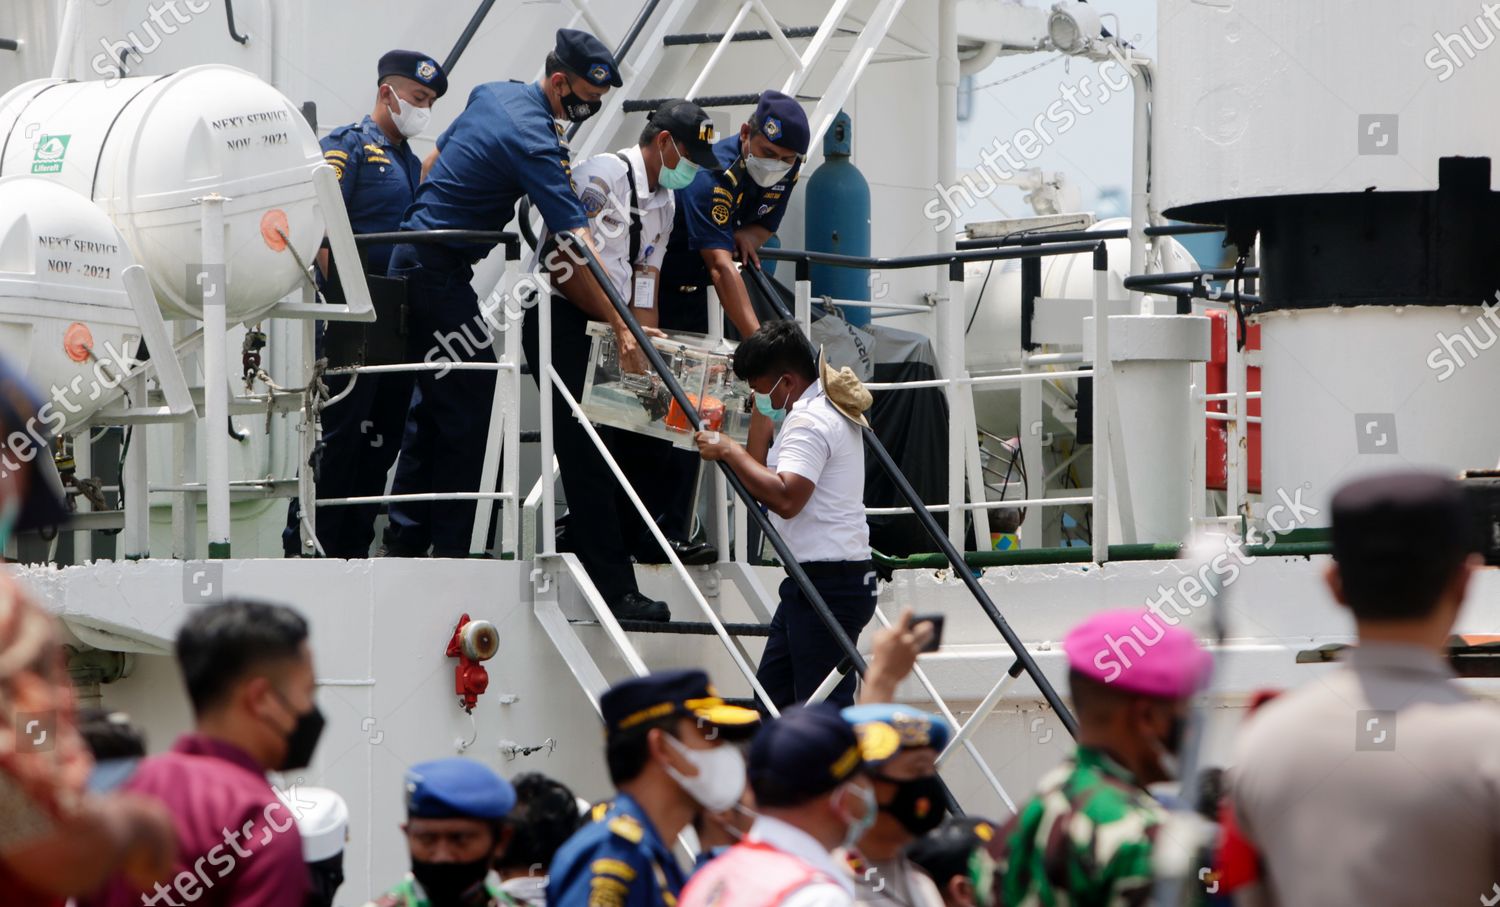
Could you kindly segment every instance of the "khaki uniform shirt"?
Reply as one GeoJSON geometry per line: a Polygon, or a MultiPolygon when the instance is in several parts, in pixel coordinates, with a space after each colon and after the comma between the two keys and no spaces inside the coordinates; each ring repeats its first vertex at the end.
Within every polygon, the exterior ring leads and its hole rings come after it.
{"type": "Polygon", "coordinates": [[[1415,646],[1365,643],[1352,651],[1344,666],[1267,705],[1248,724],[1238,747],[1232,797],[1243,831],[1263,857],[1268,903],[1284,905],[1430,905],[1494,903],[1500,881],[1500,705],[1475,699],[1457,683],[1443,659],[1415,646]]]}

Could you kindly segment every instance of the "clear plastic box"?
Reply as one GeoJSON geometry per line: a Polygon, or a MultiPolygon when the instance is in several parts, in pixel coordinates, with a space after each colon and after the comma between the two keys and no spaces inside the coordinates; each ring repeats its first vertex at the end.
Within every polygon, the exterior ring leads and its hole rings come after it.
{"type": "MultiPolygon", "coordinates": [[[[593,322],[588,327],[592,348],[581,404],[591,422],[666,440],[679,448],[694,449],[692,426],[655,371],[637,374],[621,371],[614,331],[603,323],[593,322]]],[[[699,412],[706,430],[722,432],[742,443],[747,443],[752,400],[749,385],[735,377],[732,367],[734,343],[693,333],[673,333],[651,340],[699,412]]]]}

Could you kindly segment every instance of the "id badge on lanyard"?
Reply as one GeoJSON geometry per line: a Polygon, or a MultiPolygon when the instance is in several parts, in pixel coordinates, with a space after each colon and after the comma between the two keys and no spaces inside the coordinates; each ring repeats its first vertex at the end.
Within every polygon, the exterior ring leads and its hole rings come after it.
{"type": "Polygon", "coordinates": [[[640,265],[636,265],[633,270],[632,289],[632,307],[642,309],[653,309],[655,305],[655,296],[659,272],[657,268],[640,265]]]}

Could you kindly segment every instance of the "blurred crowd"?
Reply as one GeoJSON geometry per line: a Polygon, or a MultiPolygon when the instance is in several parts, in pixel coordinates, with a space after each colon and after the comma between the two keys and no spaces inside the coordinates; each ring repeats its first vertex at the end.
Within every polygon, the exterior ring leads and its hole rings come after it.
{"type": "MultiPolygon", "coordinates": [[[[9,573],[0,573],[0,902],[9,907],[208,905],[319,907],[354,901],[341,893],[345,852],[388,834],[405,838],[408,864],[375,868],[390,875],[375,907],[487,907],[509,905],[789,907],[1196,904],[1457,904],[1500,894],[1500,710],[1461,687],[1444,655],[1475,569],[1472,516],[1458,484],[1435,474],[1404,472],[1355,480],[1334,495],[1328,591],[1352,615],[1359,637],[1342,664],[1294,691],[1256,697],[1228,770],[1197,772],[1194,757],[1213,658],[1165,607],[1101,610],[1071,630],[1064,641],[1077,746],[1003,822],[967,815],[938,770],[958,731],[943,717],[895,700],[935,629],[908,613],[873,637],[869,666],[852,705],[794,703],[776,717],[723,699],[702,670],[657,672],[618,683],[600,697],[611,798],[587,804],[557,780],[529,772],[505,779],[480,758],[450,757],[409,766],[404,781],[405,819],[397,829],[353,828],[337,790],[272,786],[271,776],[309,766],[324,728],[306,620],[288,606],[236,599],[192,609],[178,632],[175,651],[195,727],[156,755],[124,714],[78,707],[57,624],[9,573]]],[[[0,537],[58,503],[24,468],[0,475],[0,537]]]]}

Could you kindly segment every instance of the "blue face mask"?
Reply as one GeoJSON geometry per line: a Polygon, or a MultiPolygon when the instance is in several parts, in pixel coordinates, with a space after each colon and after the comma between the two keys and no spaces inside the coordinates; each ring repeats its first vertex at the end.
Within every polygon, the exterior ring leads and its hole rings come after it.
{"type": "Polygon", "coordinates": [[[770,419],[775,423],[779,423],[784,418],[786,411],[784,407],[778,408],[772,404],[772,393],[785,377],[785,375],[772,386],[771,391],[764,394],[754,391],[754,400],[757,411],[762,415],[770,419]]]}
{"type": "Polygon", "coordinates": [[[658,176],[660,186],[668,190],[682,190],[692,184],[700,169],[699,165],[686,158],[676,146],[674,141],[674,148],[678,153],[679,160],[675,167],[670,168],[666,167],[664,161],[658,176]]]}

